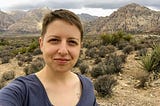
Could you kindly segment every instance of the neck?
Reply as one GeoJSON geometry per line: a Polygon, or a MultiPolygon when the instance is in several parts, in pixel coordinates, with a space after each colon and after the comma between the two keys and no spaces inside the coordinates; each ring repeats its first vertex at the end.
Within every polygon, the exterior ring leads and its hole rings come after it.
{"type": "Polygon", "coordinates": [[[41,79],[48,81],[46,82],[50,82],[53,83],[51,82],[58,83],[64,83],[73,78],[75,75],[73,72],[69,71],[64,72],[54,71],[50,69],[46,66],[41,70],[41,71],[36,74],[39,78],[43,78],[41,79]]]}

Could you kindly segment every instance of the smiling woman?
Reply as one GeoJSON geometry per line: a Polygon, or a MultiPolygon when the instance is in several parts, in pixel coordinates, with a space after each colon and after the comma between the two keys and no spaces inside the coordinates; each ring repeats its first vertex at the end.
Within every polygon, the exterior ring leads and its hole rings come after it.
{"type": "Polygon", "coordinates": [[[70,11],[61,9],[57,10],[51,12],[45,16],[43,21],[42,28],[42,36],[39,38],[40,48],[42,52],[45,63],[46,63],[43,69],[36,73],[23,77],[17,78],[8,85],[0,90],[0,106],[54,106],[52,105],[59,106],[97,106],[96,99],[94,93],[94,89],[91,80],[82,75],[76,74],[71,71],[73,67],[76,63],[79,57],[81,46],[82,45],[83,31],[82,25],[77,15],[70,11]]]}

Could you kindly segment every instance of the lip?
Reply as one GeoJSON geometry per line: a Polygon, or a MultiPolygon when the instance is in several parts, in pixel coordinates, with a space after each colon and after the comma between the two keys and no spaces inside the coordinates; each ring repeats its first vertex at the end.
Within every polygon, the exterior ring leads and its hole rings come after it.
{"type": "Polygon", "coordinates": [[[70,59],[62,58],[56,58],[54,59],[57,63],[61,64],[65,64],[69,62],[67,61],[70,61],[70,59]]]}

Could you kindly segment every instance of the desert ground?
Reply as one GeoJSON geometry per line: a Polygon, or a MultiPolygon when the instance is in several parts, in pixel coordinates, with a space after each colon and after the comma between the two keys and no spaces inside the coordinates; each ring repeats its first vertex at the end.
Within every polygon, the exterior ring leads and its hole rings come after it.
{"type": "MultiPolygon", "coordinates": [[[[100,106],[160,106],[160,78],[154,79],[152,79],[152,76],[153,75],[149,76],[150,78],[146,78],[149,80],[145,81],[149,83],[150,84],[143,87],[138,87],[139,82],[140,84],[140,80],[143,76],[147,75],[147,72],[140,68],[140,63],[139,65],[140,60],[138,59],[137,58],[137,51],[132,51],[127,55],[125,63],[122,64],[122,71],[113,76],[117,79],[117,84],[112,88],[112,92],[111,96],[107,97],[108,96],[104,97],[99,96],[97,92],[95,90],[96,98],[97,96],[97,101],[100,106]]],[[[12,58],[11,58],[8,63],[4,63],[0,62],[0,78],[2,78],[4,73],[10,71],[14,71],[15,75],[14,78],[6,81],[2,81],[6,83],[2,86],[2,87],[15,78],[19,76],[23,76],[25,75],[24,68],[31,63],[26,63],[20,66],[16,56],[12,58]]],[[[93,63],[93,59],[89,59],[86,61],[90,64],[90,68],[92,68],[93,63]]],[[[32,57],[32,62],[35,58],[40,57],[41,57],[41,55],[37,55],[32,57]]],[[[85,75],[90,77],[91,76],[87,74],[83,74],[85,75]]],[[[2,50],[1,47],[0,50],[2,50]]]]}

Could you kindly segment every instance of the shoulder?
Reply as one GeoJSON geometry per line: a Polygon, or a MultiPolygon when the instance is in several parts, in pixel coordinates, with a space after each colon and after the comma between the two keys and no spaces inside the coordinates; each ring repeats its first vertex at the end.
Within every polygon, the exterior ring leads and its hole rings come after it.
{"type": "Polygon", "coordinates": [[[10,104],[14,105],[17,104],[21,104],[22,106],[22,101],[24,101],[26,97],[25,94],[26,96],[27,90],[27,85],[29,85],[28,82],[31,82],[31,79],[29,79],[33,77],[30,75],[28,76],[22,76],[15,79],[6,86],[1,89],[0,90],[0,105],[6,105],[8,106],[10,104]]]}
{"type": "Polygon", "coordinates": [[[77,74],[82,84],[83,88],[89,89],[93,89],[93,85],[91,79],[83,75],[79,74],[77,74]]]}
{"type": "Polygon", "coordinates": [[[12,81],[9,85],[11,85],[14,86],[12,85],[23,86],[21,85],[27,86],[33,83],[35,83],[36,79],[35,75],[33,74],[25,76],[21,76],[12,81]]]}
{"type": "Polygon", "coordinates": [[[88,83],[92,83],[91,79],[83,75],[79,74],[77,74],[80,80],[85,82],[88,83]]]}
{"type": "Polygon", "coordinates": [[[27,75],[29,76],[21,76],[17,78],[12,81],[6,86],[1,89],[0,92],[4,92],[11,91],[13,92],[14,91],[23,93],[23,91],[24,93],[27,88],[28,87],[34,83],[35,83],[35,78],[34,77],[36,76],[32,75],[27,75]]]}

